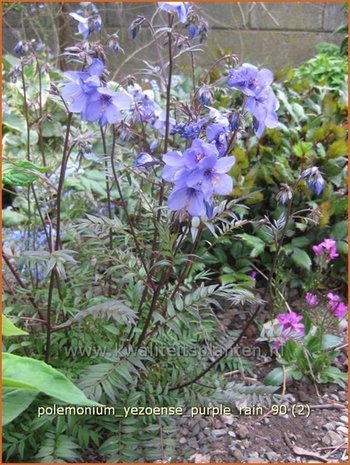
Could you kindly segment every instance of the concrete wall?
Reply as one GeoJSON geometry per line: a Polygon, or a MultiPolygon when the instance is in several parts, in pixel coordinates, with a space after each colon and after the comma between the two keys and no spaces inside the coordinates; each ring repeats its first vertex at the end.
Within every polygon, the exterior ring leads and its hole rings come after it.
{"type": "MultiPolygon", "coordinates": [[[[315,45],[321,42],[341,43],[342,35],[334,34],[334,30],[346,21],[345,13],[341,10],[343,3],[327,2],[265,3],[251,2],[245,3],[233,2],[217,3],[207,2],[194,4],[208,22],[210,27],[208,39],[203,47],[205,51],[198,54],[197,62],[201,65],[207,65],[217,58],[220,52],[232,52],[238,55],[241,62],[248,61],[256,64],[265,65],[277,70],[288,64],[296,65],[315,54],[315,45]]],[[[138,3],[105,2],[97,4],[101,14],[104,25],[109,33],[119,31],[120,41],[126,55],[117,56],[112,68],[120,68],[123,73],[144,65],[142,60],[157,62],[154,46],[145,46],[151,39],[147,31],[143,31],[134,42],[130,39],[127,29],[131,22],[139,13],[150,18],[155,10],[155,4],[150,2],[138,3]]],[[[3,23],[3,44],[5,51],[11,50],[16,42],[26,32],[29,38],[41,33],[37,27],[30,31],[33,20],[41,23],[50,44],[57,49],[57,24],[58,20],[57,9],[59,5],[50,4],[35,17],[35,13],[27,15],[20,11],[10,11],[5,15],[3,23]]],[[[71,11],[77,10],[77,5],[71,3],[66,6],[71,11]]],[[[75,22],[71,20],[72,28],[71,33],[73,42],[75,22]]]]}

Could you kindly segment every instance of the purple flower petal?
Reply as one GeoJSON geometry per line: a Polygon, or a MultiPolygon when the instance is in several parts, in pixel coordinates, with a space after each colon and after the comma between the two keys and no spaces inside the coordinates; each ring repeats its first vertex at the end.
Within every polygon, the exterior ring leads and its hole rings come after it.
{"type": "Polygon", "coordinates": [[[216,172],[220,173],[227,173],[232,167],[235,163],[236,160],[235,157],[231,156],[232,157],[223,157],[217,160],[215,167],[216,172]]]}
{"type": "Polygon", "coordinates": [[[218,183],[214,183],[213,188],[214,192],[219,195],[227,195],[231,193],[233,188],[233,182],[232,178],[228,175],[226,174],[222,174],[224,175],[221,175],[217,182],[218,183]]]}
{"type": "Polygon", "coordinates": [[[174,167],[179,167],[179,168],[184,166],[184,159],[181,153],[181,152],[176,151],[172,151],[167,153],[163,155],[163,161],[168,165],[174,167]]]}
{"type": "Polygon", "coordinates": [[[87,69],[87,72],[92,76],[96,76],[100,77],[102,74],[104,70],[105,66],[103,62],[99,59],[93,59],[92,62],[87,69]]]}

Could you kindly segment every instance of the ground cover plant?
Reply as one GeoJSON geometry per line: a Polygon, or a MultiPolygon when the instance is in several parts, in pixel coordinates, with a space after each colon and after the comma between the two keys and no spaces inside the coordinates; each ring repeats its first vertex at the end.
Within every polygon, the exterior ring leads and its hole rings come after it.
{"type": "Polygon", "coordinates": [[[210,28],[195,5],[179,2],[158,2],[151,17],[136,15],[128,30],[136,48],[146,30],[151,33],[158,60],[158,67],[144,61],[145,70],[114,76],[109,64],[112,54],[123,54],[117,34],[107,35],[96,5],[87,2],[75,7],[64,19],[76,27],[76,40],[62,51],[65,72],[57,68],[48,46],[36,40],[19,40],[12,55],[3,56],[3,285],[4,460],[8,462],[128,462],[177,461],[174,435],[178,427],[175,409],[208,408],[224,406],[288,404],[288,383],[306,378],[316,387],[330,382],[345,387],[346,370],[334,364],[344,344],[343,332],[346,316],[347,199],[346,195],[347,111],[347,60],[335,46],[323,44],[315,57],[296,69],[285,68],[275,79],[271,71],[256,64],[241,63],[236,54],[221,55],[207,71],[196,68],[196,54],[204,48],[210,28]],[[255,365],[252,349],[265,345],[272,368],[253,384],[228,382],[223,373],[229,369],[254,375],[255,365]],[[114,413],[61,416],[56,408],[68,406],[96,408],[115,407],[114,413]],[[227,326],[217,317],[224,309],[234,316],[227,326]],[[147,407],[154,414],[128,413],[134,407],[147,407]],[[178,64],[189,63],[190,75],[180,75],[178,64]],[[245,357],[236,351],[244,341],[249,350],[245,357]],[[253,326],[258,333],[246,339],[253,326]],[[174,413],[161,415],[160,407],[174,413]],[[233,315],[244,314],[243,321],[233,315]]]}

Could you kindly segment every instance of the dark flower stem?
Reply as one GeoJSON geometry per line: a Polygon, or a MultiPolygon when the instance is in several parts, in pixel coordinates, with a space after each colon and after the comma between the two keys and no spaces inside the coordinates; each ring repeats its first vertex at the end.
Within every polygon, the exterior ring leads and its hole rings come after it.
{"type": "Polygon", "coordinates": [[[38,131],[39,147],[41,154],[43,166],[46,167],[46,161],[44,145],[43,136],[43,131],[42,127],[43,119],[43,114],[42,93],[42,82],[40,64],[37,55],[36,55],[34,50],[33,49],[33,54],[36,62],[37,68],[38,77],[39,85],[39,112],[38,131]]]}
{"type": "MultiPolygon", "coordinates": [[[[194,260],[190,260],[185,266],[177,281],[177,283],[170,296],[167,300],[172,301],[186,278],[189,274],[195,262],[194,260]]],[[[168,319],[162,323],[158,322],[153,330],[149,333],[145,334],[144,339],[150,340],[151,337],[158,332],[161,328],[165,326],[178,315],[174,315],[174,316],[168,319]]],[[[189,254],[192,255],[195,253],[199,245],[203,229],[202,224],[199,230],[195,241],[193,244],[189,254]]],[[[164,298],[163,301],[164,303],[164,298]]]]}
{"type": "MultiPolygon", "coordinates": [[[[107,200],[108,216],[111,221],[112,218],[112,213],[111,200],[110,191],[109,170],[107,156],[107,146],[106,141],[105,132],[101,126],[100,128],[103,146],[104,156],[105,179],[106,186],[107,200]]],[[[113,247],[113,235],[112,228],[109,228],[109,248],[112,253],[113,247]]],[[[108,283],[108,297],[111,297],[112,293],[112,278],[113,277],[109,276],[108,283]]]]}
{"type": "MultiPolygon", "coordinates": [[[[59,250],[61,244],[60,240],[61,222],[61,209],[62,195],[67,164],[69,156],[75,144],[73,144],[69,149],[69,136],[73,114],[69,112],[68,116],[67,125],[64,144],[59,181],[58,185],[56,207],[57,213],[56,236],[56,240],[54,249],[55,251],[59,250]]],[[[45,360],[48,364],[50,358],[51,336],[51,322],[52,304],[54,285],[55,277],[57,273],[56,267],[53,268],[51,272],[48,296],[48,301],[46,322],[46,339],[45,360]]]]}
{"type": "Polygon", "coordinates": [[[31,162],[30,147],[30,127],[29,120],[28,107],[26,90],[26,86],[24,72],[24,67],[23,60],[21,60],[21,74],[23,93],[23,111],[26,122],[26,140],[27,160],[31,162]]]}
{"type": "MultiPolygon", "coordinates": [[[[21,76],[23,92],[23,112],[25,117],[26,125],[26,148],[27,160],[31,162],[30,147],[30,128],[28,106],[27,98],[26,85],[24,71],[24,63],[22,58],[21,61],[21,76]]],[[[28,186],[27,191],[27,202],[28,216],[27,239],[27,248],[30,249],[30,244],[31,222],[32,224],[31,218],[32,214],[31,211],[30,190],[30,186],[28,186]]],[[[30,275],[32,283],[33,281],[32,270],[30,270],[30,275]]]]}
{"type": "Polygon", "coordinates": [[[2,251],[2,256],[6,264],[20,287],[28,292],[28,298],[31,303],[33,307],[38,313],[42,319],[46,322],[46,318],[44,314],[39,308],[34,299],[29,290],[25,285],[15,269],[6,255],[2,251]]]}
{"type": "Polygon", "coordinates": [[[273,260],[268,279],[268,283],[265,292],[265,298],[268,292],[270,296],[270,304],[272,310],[273,300],[274,300],[272,288],[272,284],[277,265],[281,250],[284,240],[288,227],[290,217],[291,217],[293,198],[290,198],[288,202],[285,220],[285,223],[282,230],[281,235],[277,244],[277,245],[273,260]]]}
{"type": "MultiPolygon", "coordinates": [[[[172,38],[172,29],[174,18],[172,14],[168,14],[168,23],[170,31],[168,33],[168,54],[169,60],[168,75],[166,93],[166,120],[165,127],[164,150],[165,154],[168,150],[170,126],[170,109],[171,93],[171,89],[173,70],[173,61],[172,38]]],[[[161,207],[163,203],[164,195],[164,180],[162,180],[159,195],[158,210],[156,218],[156,224],[159,224],[160,219],[161,215],[161,207]]],[[[158,237],[158,229],[159,228],[155,227],[152,245],[152,256],[151,258],[153,266],[155,254],[153,253],[156,249],[158,237]]]]}
{"type": "Polygon", "coordinates": [[[236,347],[244,336],[248,328],[252,323],[260,310],[261,306],[258,306],[257,308],[249,319],[242,331],[236,340],[232,343],[230,347],[223,352],[220,356],[211,363],[200,373],[194,378],[184,383],[177,386],[170,387],[169,390],[170,391],[181,389],[190,385],[197,382],[204,376],[213,368],[235,347],[236,347]]]}
{"type": "Polygon", "coordinates": [[[45,222],[40,206],[38,198],[33,185],[31,185],[31,188],[35,204],[43,227],[46,238],[48,245],[49,250],[51,253],[52,249],[52,244],[49,235],[47,231],[45,222]]]}
{"type": "Polygon", "coordinates": [[[61,168],[58,186],[57,195],[57,216],[56,235],[56,239],[55,250],[59,250],[60,246],[61,219],[61,211],[62,195],[63,189],[66,170],[69,156],[75,145],[74,143],[69,149],[69,136],[72,119],[73,116],[72,113],[69,113],[67,123],[66,133],[65,137],[63,153],[61,168]]]}
{"type": "Polygon", "coordinates": [[[133,225],[133,223],[129,214],[126,202],[123,195],[115,165],[114,157],[115,153],[116,138],[115,129],[113,126],[113,136],[111,156],[111,163],[112,171],[114,179],[122,206],[130,229],[131,234],[133,238],[136,251],[139,258],[142,264],[147,275],[149,275],[148,268],[146,264],[145,259],[140,247],[133,225]]]}
{"type": "Polygon", "coordinates": [[[54,268],[51,273],[50,280],[48,298],[47,316],[46,321],[46,339],[45,358],[45,362],[48,363],[49,361],[50,356],[51,340],[51,316],[53,292],[54,286],[55,272],[55,268],[54,268]]]}
{"type": "Polygon", "coordinates": [[[169,278],[171,272],[171,268],[169,268],[163,272],[162,277],[153,295],[149,311],[144,325],[136,346],[136,350],[138,350],[141,346],[145,337],[147,331],[157,304],[160,293],[164,285],[167,281],[169,278]]]}
{"type": "MultiPolygon", "coordinates": [[[[212,71],[220,62],[229,59],[233,60],[232,59],[237,61],[238,59],[236,55],[229,54],[224,56],[223,56],[218,59],[214,62],[201,80],[202,83],[205,83],[207,79],[210,75],[212,71]]],[[[200,88],[199,86],[194,95],[194,99],[196,97],[200,88]]]]}
{"type": "MultiPolygon", "coordinates": [[[[164,149],[164,153],[168,151],[169,137],[171,89],[173,70],[172,30],[174,18],[172,14],[168,14],[168,24],[169,28],[168,37],[168,54],[169,60],[168,75],[166,93],[166,117],[165,130],[164,149]]],[[[152,319],[153,312],[155,311],[157,305],[157,301],[163,286],[165,285],[171,274],[171,267],[170,269],[164,270],[161,279],[154,292],[148,314],[140,336],[137,343],[137,348],[140,348],[152,319]]],[[[159,195],[158,210],[156,218],[156,221],[152,243],[151,264],[150,269],[151,269],[148,280],[151,284],[151,280],[153,273],[153,268],[156,258],[156,253],[158,238],[158,230],[157,225],[159,224],[161,216],[161,207],[163,203],[164,193],[164,180],[162,180],[159,195]]],[[[140,312],[142,313],[142,308],[140,308],[140,312]]],[[[146,298],[146,294],[144,294],[144,298],[146,298]]]]}

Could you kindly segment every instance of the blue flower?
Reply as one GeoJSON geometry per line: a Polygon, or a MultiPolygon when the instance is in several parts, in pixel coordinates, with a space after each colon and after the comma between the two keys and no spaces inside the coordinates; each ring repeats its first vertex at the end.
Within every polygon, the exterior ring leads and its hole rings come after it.
{"type": "Polygon", "coordinates": [[[300,176],[303,179],[307,179],[307,183],[309,190],[317,195],[320,195],[324,189],[325,183],[324,179],[322,175],[317,167],[314,167],[304,170],[300,176]]]}
{"type": "Polygon", "coordinates": [[[104,69],[104,65],[100,59],[94,59],[91,64],[85,71],[79,72],[70,71],[63,74],[68,81],[65,85],[61,92],[62,96],[66,103],[70,112],[75,113],[83,112],[89,99],[92,94],[96,93],[97,89],[101,84],[99,77],[102,75],[104,69]]]}
{"type": "Polygon", "coordinates": [[[212,156],[210,156],[205,158],[199,166],[194,170],[191,173],[187,178],[187,186],[198,188],[200,185],[200,190],[203,192],[205,200],[210,200],[213,194],[223,195],[227,195],[232,192],[233,184],[232,178],[226,174],[232,167],[235,162],[235,157],[223,157],[219,159],[212,156]]]}
{"type": "Polygon", "coordinates": [[[262,135],[266,127],[271,128],[275,128],[278,124],[277,110],[278,108],[278,101],[273,92],[267,88],[263,88],[256,96],[248,97],[245,108],[251,113],[254,119],[254,129],[257,137],[260,138],[262,135]]]}
{"type": "Polygon", "coordinates": [[[245,95],[250,96],[255,96],[261,92],[261,90],[271,85],[273,81],[273,73],[269,70],[264,68],[259,71],[255,66],[245,63],[239,68],[230,70],[227,82],[228,86],[236,88],[242,91],[245,95]]]}
{"type": "Polygon", "coordinates": [[[229,127],[231,131],[236,131],[240,123],[240,113],[238,112],[234,112],[236,113],[231,113],[229,116],[229,127]]]}
{"type": "Polygon", "coordinates": [[[121,46],[120,46],[118,34],[116,33],[109,38],[107,43],[108,47],[113,53],[118,54],[119,52],[123,52],[123,50],[121,46]]]}
{"type": "Polygon", "coordinates": [[[204,105],[206,106],[210,105],[213,99],[213,95],[212,91],[210,87],[204,84],[198,89],[197,96],[198,100],[204,105]]]}
{"type": "Polygon", "coordinates": [[[77,21],[78,21],[78,30],[81,35],[86,39],[95,31],[100,31],[102,27],[102,21],[100,16],[98,15],[88,17],[84,17],[76,13],[70,13],[70,16],[77,21]]]}
{"type": "Polygon", "coordinates": [[[88,97],[84,110],[82,112],[82,119],[91,122],[98,121],[101,127],[107,124],[113,124],[117,122],[121,119],[121,110],[129,109],[132,103],[132,98],[127,94],[123,92],[115,92],[105,87],[100,87],[88,97]]]}
{"type": "Polygon", "coordinates": [[[188,29],[188,37],[189,39],[193,39],[198,35],[199,31],[199,26],[193,23],[190,23],[188,26],[187,31],[188,29]]]}
{"type": "Polygon", "coordinates": [[[230,70],[227,82],[228,86],[239,89],[248,97],[246,103],[245,107],[253,116],[254,129],[257,137],[261,137],[266,127],[273,128],[277,126],[278,122],[277,117],[278,101],[270,87],[273,81],[273,73],[269,70],[265,68],[259,70],[255,66],[248,64],[244,64],[238,69],[234,69],[230,70]]]}
{"type": "Polygon", "coordinates": [[[159,164],[159,162],[157,159],[146,152],[140,152],[137,156],[134,165],[137,168],[153,166],[157,164],[159,164]]]}
{"type": "Polygon", "coordinates": [[[26,55],[28,52],[29,48],[27,43],[22,41],[19,41],[14,48],[14,51],[17,55],[22,56],[26,55]]]}
{"type": "Polygon", "coordinates": [[[192,216],[202,216],[206,213],[206,209],[204,201],[204,196],[202,191],[194,187],[184,187],[182,188],[175,188],[169,197],[168,201],[168,205],[170,209],[174,211],[178,211],[184,209],[192,216]]]}
{"type": "Polygon", "coordinates": [[[158,2],[158,5],[159,9],[167,12],[171,14],[177,14],[178,18],[181,23],[185,23],[187,20],[187,15],[189,8],[189,6],[187,2],[158,2]]]}
{"type": "Polygon", "coordinates": [[[225,156],[228,147],[227,136],[227,128],[217,123],[212,124],[207,126],[206,131],[206,137],[210,143],[215,142],[216,147],[220,156],[225,156]]]}
{"type": "Polygon", "coordinates": [[[187,27],[188,35],[188,39],[192,40],[198,37],[200,38],[200,43],[201,43],[205,40],[207,33],[208,27],[207,23],[202,20],[198,22],[190,22],[187,27]]]}
{"type": "Polygon", "coordinates": [[[171,210],[176,211],[184,209],[192,216],[201,216],[205,214],[211,214],[213,210],[213,203],[212,198],[214,194],[225,195],[229,194],[232,190],[233,182],[230,176],[226,174],[231,168],[235,161],[234,157],[226,157],[218,158],[219,154],[215,146],[207,143],[199,139],[195,139],[190,147],[182,154],[176,151],[169,152],[162,157],[165,164],[162,174],[164,180],[174,183],[174,188],[168,200],[168,205],[171,210]]]}
{"type": "Polygon", "coordinates": [[[139,15],[130,25],[128,29],[130,35],[133,40],[135,39],[138,34],[145,19],[144,17],[139,15]]]}
{"type": "Polygon", "coordinates": [[[94,59],[91,64],[85,71],[79,72],[68,72],[64,74],[69,81],[62,90],[61,94],[67,105],[70,112],[75,113],[80,113],[83,120],[91,122],[96,121],[102,126],[108,123],[113,124],[120,120],[121,116],[121,110],[129,109],[133,102],[131,96],[124,92],[115,92],[101,85],[100,77],[104,70],[104,65],[100,59],[94,59]]]}

